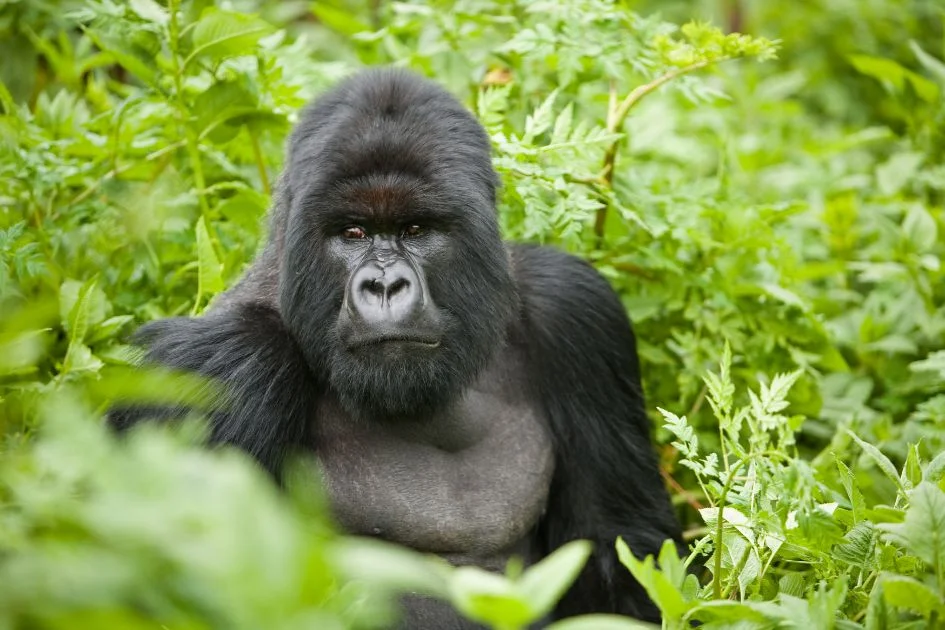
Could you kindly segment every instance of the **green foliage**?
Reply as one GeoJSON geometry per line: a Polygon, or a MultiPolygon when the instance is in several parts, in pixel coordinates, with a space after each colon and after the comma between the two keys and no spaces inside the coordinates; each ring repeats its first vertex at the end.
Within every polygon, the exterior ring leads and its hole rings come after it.
{"type": "MultiPolygon", "coordinates": [[[[116,397],[205,403],[217,393],[208,383],[178,375],[128,372],[138,355],[124,341],[137,324],[160,317],[198,313],[242,272],[258,247],[287,132],[305,100],[363,64],[392,63],[430,74],[467,102],[488,130],[501,182],[499,216],[505,236],[561,246],[590,260],[613,283],[634,322],[662,463],[694,546],[684,563],[666,546],[658,559],[636,559],[620,541],[620,559],[664,610],[667,628],[699,619],[708,627],[919,628],[945,624],[943,473],[945,469],[945,231],[945,48],[937,0],[803,0],[788,10],[770,1],[446,0],[400,2],[163,0],[0,2],[0,514],[0,584],[0,627],[279,627],[373,627],[389,618],[391,597],[407,590],[447,598],[467,615],[500,628],[519,627],[545,614],[582,565],[588,550],[579,542],[526,571],[513,564],[505,576],[443,566],[415,553],[334,536],[319,504],[279,496],[239,455],[197,451],[189,438],[149,430],[118,446],[97,427],[101,410],[116,397]],[[707,575],[687,578],[685,568],[703,564],[707,575]],[[655,9],[685,24],[664,22],[655,9]]],[[[598,616],[556,623],[556,629],[641,627],[627,620],[598,616]]],[[[291,495],[310,498],[318,490],[303,482],[291,495]]]]}
{"type": "Polygon", "coordinates": [[[726,347],[719,372],[704,379],[720,426],[723,466],[715,466],[714,453],[702,455],[688,420],[663,410],[667,429],[678,438],[685,464],[697,474],[711,506],[700,511],[708,527],[686,562],[694,561],[707,552],[711,581],[701,588],[666,543],[655,568],[653,557],[637,561],[623,542],[618,542],[619,556],[663,611],[665,628],[686,628],[695,620],[708,627],[889,628],[939,627],[945,607],[945,498],[940,461],[925,462],[914,447],[901,471],[876,447],[850,434],[865,454],[897,487],[893,505],[867,502],[861,480],[839,458],[834,461],[838,475],[826,475],[798,456],[792,435],[799,427],[797,420],[776,413],[786,408],[786,396],[798,374],[777,376],[757,394],[750,391],[748,406],[732,408],[731,354],[726,347]]]}

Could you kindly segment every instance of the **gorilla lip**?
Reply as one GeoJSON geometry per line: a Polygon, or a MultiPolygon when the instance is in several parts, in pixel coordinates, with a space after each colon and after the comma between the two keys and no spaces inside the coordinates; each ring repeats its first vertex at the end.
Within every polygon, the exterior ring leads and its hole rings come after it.
{"type": "Polygon", "coordinates": [[[385,335],[380,336],[356,339],[351,341],[348,345],[348,349],[356,349],[369,346],[380,345],[388,343],[402,343],[421,346],[433,349],[440,346],[440,340],[428,337],[419,337],[403,335],[385,335]]]}

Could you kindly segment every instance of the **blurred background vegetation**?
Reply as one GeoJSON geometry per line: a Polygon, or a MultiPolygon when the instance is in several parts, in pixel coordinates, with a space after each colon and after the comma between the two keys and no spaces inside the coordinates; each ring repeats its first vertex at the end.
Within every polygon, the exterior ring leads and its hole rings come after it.
{"type": "MultiPolygon", "coordinates": [[[[246,267],[259,243],[287,132],[305,101],[364,64],[396,64],[430,75],[466,102],[490,132],[503,185],[499,213],[507,238],[550,243],[587,257],[613,282],[636,325],[647,397],[664,472],[691,538],[712,568],[700,589],[670,575],[674,599],[659,602],[669,620],[807,627],[930,627],[945,620],[945,542],[920,540],[919,532],[945,532],[945,285],[941,260],[945,245],[945,8],[940,0],[749,0],[391,1],[0,0],[0,628],[207,627],[372,627],[388,618],[391,593],[409,588],[439,592],[472,616],[516,628],[510,617],[484,618],[475,597],[493,587],[453,575],[449,594],[434,586],[443,569],[388,548],[359,547],[333,533],[314,487],[282,497],[238,454],[201,452],[196,429],[168,434],[150,429],[122,448],[101,431],[100,413],[115,396],[155,397],[177,389],[160,375],[133,375],[128,333],[147,319],[199,312],[246,267]],[[704,24],[767,39],[725,38],[704,24]],[[630,102],[624,121],[611,102],[630,102]]],[[[539,601],[510,582],[501,596],[540,609],[539,601]]]]}

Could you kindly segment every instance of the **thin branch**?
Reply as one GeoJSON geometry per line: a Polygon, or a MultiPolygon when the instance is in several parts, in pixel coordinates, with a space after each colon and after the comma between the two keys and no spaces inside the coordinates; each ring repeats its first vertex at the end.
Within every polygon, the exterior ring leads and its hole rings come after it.
{"type": "MultiPolygon", "coordinates": [[[[670,71],[645,84],[635,87],[617,106],[615,88],[612,81],[611,85],[607,119],[607,132],[616,133],[622,126],[627,116],[634,106],[644,97],[665,84],[683,75],[706,67],[712,64],[721,62],[734,58],[727,56],[716,59],[699,61],[670,71]]],[[[602,175],[607,187],[612,187],[618,147],[621,139],[616,139],[608,148],[603,159],[602,175]]],[[[602,242],[609,205],[605,205],[598,209],[595,218],[594,230],[598,243],[602,242]]]]}

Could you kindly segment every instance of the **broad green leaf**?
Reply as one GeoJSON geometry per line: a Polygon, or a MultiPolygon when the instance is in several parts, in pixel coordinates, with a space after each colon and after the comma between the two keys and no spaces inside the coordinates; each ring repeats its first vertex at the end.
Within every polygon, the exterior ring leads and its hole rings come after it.
{"type": "Polygon", "coordinates": [[[547,615],[580,573],[593,549],[592,543],[584,540],[576,540],[563,545],[551,554],[527,569],[518,582],[518,586],[538,618],[547,615]]]}
{"type": "Polygon", "coordinates": [[[945,493],[937,486],[928,482],[922,482],[909,493],[909,503],[903,523],[882,524],[878,526],[891,540],[919,558],[936,572],[945,571],[945,493]]]}
{"type": "Polygon", "coordinates": [[[200,296],[211,295],[223,290],[224,286],[222,278],[222,267],[215,252],[212,240],[203,217],[199,217],[196,227],[196,240],[198,259],[198,292],[200,296]]]}
{"type": "Polygon", "coordinates": [[[939,88],[935,83],[916,73],[911,71],[907,71],[905,76],[915,92],[920,98],[928,103],[935,103],[939,98],[940,92],[939,88]]]}
{"type": "Polygon", "coordinates": [[[806,591],[806,581],[802,575],[798,573],[787,573],[778,580],[778,592],[796,597],[803,597],[806,591]]]}
{"type": "Polygon", "coordinates": [[[70,342],[66,355],[63,361],[62,373],[66,374],[69,373],[85,371],[97,371],[103,367],[102,361],[94,355],[89,347],[82,343],[78,342],[70,342]]]}
{"type": "Polygon", "coordinates": [[[451,601],[455,607],[470,619],[495,626],[518,628],[537,619],[536,613],[513,583],[505,577],[471,566],[456,568],[449,580],[449,591],[451,601]]]}
{"type": "Polygon", "coordinates": [[[881,579],[884,598],[889,605],[917,612],[927,619],[934,613],[940,615],[945,614],[945,604],[939,594],[927,585],[911,577],[891,574],[884,574],[881,579]]]}
{"type": "Polygon", "coordinates": [[[404,590],[442,598],[448,595],[446,581],[453,568],[438,558],[415,554],[402,547],[376,539],[352,537],[343,540],[332,546],[329,556],[336,561],[342,573],[350,579],[360,580],[373,585],[404,590]]]}
{"type": "Polygon", "coordinates": [[[872,566],[875,547],[874,528],[870,522],[862,521],[853,527],[844,537],[844,541],[834,546],[832,552],[836,559],[868,571],[872,566]]]}
{"type": "Polygon", "coordinates": [[[573,617],[559,621],[547,626],[547,630],[656,630],[659,626],[621,616],[600,614],[573,617]]]}
{"type": "Polygon", "coordinates": [[[923,154],[912,152],[903,152],[895,154],[876,168],[876,175],[879,191],[886,195],[895,195],[914,177],[924,158],[923,154]]]}
{"type": "Polygon", "coordinates": [[[312,13],[324,24],[330,28],[344,35],[351,36],[361,32],[374,30],[371,26],[358,19],[357,15],[352,12],[343,10],[324,2],[312,2],[311,7],[312,13]]]}
{"type": "MultiPolygon", "coordinates": [[[[649,555],[642,561],[636,558],[622,538],[618,538],[616,545],[619,560],[633,575],[660,609],[665,619],[676,620],[682,619],[691,606],[684,598],[677,585],[673,584],[668,577],[656,568],[653,556],[649,555]]],[[[671,540],[663,544],[673,544],[671,540]]]]}
{"type": "Polygon", "coordinates": [[[258,41],[273,32],[274,27],[256,16],[214,9],[206,10],[194,27],[191,34],[193,49],[186,61],[202,57],[217,62],[229,57],[255,54],[258,41]]]}
{"type": "Polygon", "coordinates": [[[129,0],[128,6],[140,17],[147,21],[153,22],[163,26],[169,21],[169,16],[166,10],[154,0],[129,0]]]}
{"type": "Polygon", "coordinates": [[[918,252],[928,252],[934,247],[937,241],[937,224],[934,218],[925,207],[917,203],[912,205],[907,213],[902,225],[905,235],[914,246],[918,252]]]}
{"type": "Polygon", "coordinates": [[[927,464],[923,472],[923,480],[932,483],[938,483],[945,475],[945,451],[937,455],[929,464],[927,464]]]}
{"type": "Polygon", "coordinates": [[[892,91],[901,92],[904,86],[905,76],[905,69],[899,64],[893,60],[865,55],[851,55],[848,59],[856,70],[879,81],[892,91]]]}
{"type": "Polygon", "coordinates": [[[267,208],[268,200],[266,196],[251,189],[243,189],[220,203],[216,209],[226,219],[237,224],[250,231],[255,232],[259,229],[260,220],[267,208]]]}

